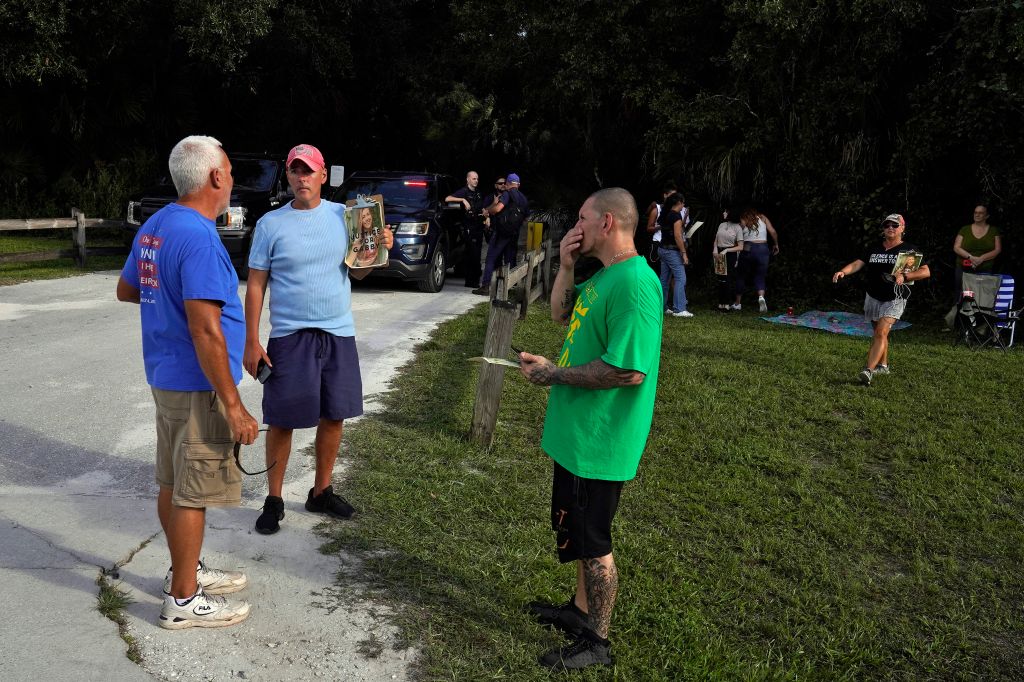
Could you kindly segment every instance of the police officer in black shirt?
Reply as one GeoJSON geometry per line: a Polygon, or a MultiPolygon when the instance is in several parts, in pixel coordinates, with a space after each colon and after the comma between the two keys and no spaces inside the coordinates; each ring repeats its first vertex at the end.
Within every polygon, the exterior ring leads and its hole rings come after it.
{"type": "Polygon", "coordinates": [[[461,201],[465,210],[463,221],[463,237],[465,245],[463,268],[465,275],[465,287],[478,288],[481,272],[481,252],[483,240],[484,218],[482,214],[483,198],[478,189],[479,177],[476,171],[468,171],[466,178],[466,185],[447,197],[446,202],[461,201]]]}

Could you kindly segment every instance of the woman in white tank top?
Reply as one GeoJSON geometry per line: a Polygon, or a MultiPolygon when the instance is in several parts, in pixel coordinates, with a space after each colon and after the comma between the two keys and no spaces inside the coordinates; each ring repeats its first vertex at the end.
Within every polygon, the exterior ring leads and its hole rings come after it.
{"type": "Polygon", "coordinates": [[[740,221],[744,228],[744,249],[739,262],[735,302],[730,308],[737,310],[741,310],[741,300],[749,275],[753,275],[755,288],[758,294],[758,304],[760,313],[767,312],[766,294],[766,277],[770,255],[777,255],[779,251],[778,236],[770,220],[764,214],[752,209],[748,209],[742,213],[740,221]],[[775,244],[769,249],[768,240],[769,236],[775,244]]]}

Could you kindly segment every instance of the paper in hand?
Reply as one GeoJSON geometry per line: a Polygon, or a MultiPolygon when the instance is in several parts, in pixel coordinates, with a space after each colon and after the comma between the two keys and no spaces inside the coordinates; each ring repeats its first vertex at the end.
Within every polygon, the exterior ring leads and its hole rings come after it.
{"type": "Polygon", "coordinates": [[[520,363],[518,362],[502,358],[498,358],[477,356],[468,359],[471,361],[480,361],[489,364],[495,364],[520,369],[520,363]]]}

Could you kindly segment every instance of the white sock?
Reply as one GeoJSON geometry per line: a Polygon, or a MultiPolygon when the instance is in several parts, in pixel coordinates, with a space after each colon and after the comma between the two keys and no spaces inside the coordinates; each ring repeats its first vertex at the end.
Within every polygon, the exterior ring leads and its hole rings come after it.
{"type": "Polygon", "coordinates": [[[184,606],[191,602],[195,598],[196,594],[192,596],[187,598],[188,599],[181,600],[177,598],[173,598],[177,606],[184,606]]]}

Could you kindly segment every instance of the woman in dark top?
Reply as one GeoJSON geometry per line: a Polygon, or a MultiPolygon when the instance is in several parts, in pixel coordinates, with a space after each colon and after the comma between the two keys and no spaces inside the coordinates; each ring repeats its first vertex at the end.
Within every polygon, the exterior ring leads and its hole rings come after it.
{"type": "Polygon", "coordinates": [[[915,271],[907,267],[893,273],[900,253],[919,251],[916,247],[903,241],[905,222],[903,216],[891,213],[883,222],[883,244],[867,252],[863,257],[848,264],[834,274],[833,283],[863,269],[865,273],[865,317],[872,323],[874,332],[865,367],[859,374],[860,382],[869,386],[875,374],[889,374],[888,359],[888,337],[891,327],[903,314],[909,290],[905,283],[930,278],[929,266],[921,264],[915,271]]]}
{"type": "Polygon", "coordinates": [[[964,271],[990,273],[994,271],[994,262],[1002,250],[1002,240],[1000,232],[997,227],[989,223],[989,213],[985,204],[974,207],[972,223],[961,228],[954,239],[953,250],[957,257],[955,272],[956,295],[959,296],[962,289],[962,275],[964,271]]]}
{"type": "Polygon", "coordinates": [[[683,195],[674,192],[664,200],[657,223],[661,230],[662,238],[658,251],[661,267],[660,277],[663,290],[665,309],[666,314],[681,317],[694,317],[687,309],[687,301],[685,292],[686,274],[684,266],[689,262],[682,230],[682,217],[681,213],[684,203],[683,195]],[[669,280],[674,277],[674,284],[670,295],[669,288],[669,280]]]}

